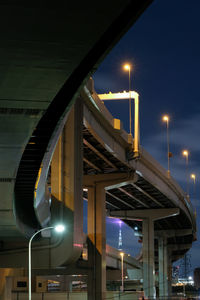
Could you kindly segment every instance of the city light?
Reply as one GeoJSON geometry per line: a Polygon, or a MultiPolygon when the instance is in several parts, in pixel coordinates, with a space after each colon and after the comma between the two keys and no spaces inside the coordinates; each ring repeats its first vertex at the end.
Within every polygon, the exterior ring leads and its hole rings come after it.
{"type": "Polygon", "coordinates": [[[131,69],[131,65],[129,64],[125,64],[124,67],[125,70],[129,71],[131,69]]]}
{"type": "Polygon", "coordinates": [[[182,154],[186,159],[186,189],[187,197],[189,197],[189,179],[188,164],[188,160],[189,152],[188,150],[184,150],[183,149],[182,154]]]}
{"type": "Polygon", "coordinates": [[[170,160],[171,154],[169,150],[169,117],[168,115],[164,115],[162,118],[163,121],[166,122],[167,136],[167,154],[168,168],[167,173],[169,179],[170,177],[170,160]]]}
{"type": "Polygon", "coordinates": [[[132,119],[131,114],[132,116],[131,101],[131,79],[130,74],[131,68],[130,64],[125,64],[124,67],[125,70],[128,71],[129,75],[129,133],[131,136],[132,132],[132,119]]]}
{"type": "Polygon", "coordinates": [[[168,122],[169,120],[169,116],[168,115],[164,115],[162,119],[163,121],[168,122]]]}
{"type": "Polygon", "coordinates": [[[192,280],[193,279],[191,275],[190,277],[189,275],[188,280],[192,280]]]}
{"type": "Polygon", "coordinates": [[[194,213],[196,218],[197,211],[196,213],[197,208],[197,204],[196,193],[196,186],[195,188],[196,182],[196,176],[193,172],[190,176],[190,177],[193,181],[193,198],[195,203],[194,208],[194,213]]]}
{"type": "Polygon", "coordinates": [[[65,230],[65,229],[64,225],[60,224],[54,227],[54,228],[56,232],[61,233],[65,230]]]}
{"type": "Polygon", "coordinates": [[[182,155],[186,157],[187,159],[189,154],[188,150],[183,150],[182,153],[182,155]]]}

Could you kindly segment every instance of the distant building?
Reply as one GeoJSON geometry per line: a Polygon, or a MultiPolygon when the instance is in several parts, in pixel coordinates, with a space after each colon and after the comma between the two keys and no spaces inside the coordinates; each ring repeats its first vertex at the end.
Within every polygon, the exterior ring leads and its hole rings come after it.
{"type": "Polygon", "coordinates": [[[199,289],[200,287],[200,268],[195,268],[194,271],[194,284],[197,289],[199,289]]]}

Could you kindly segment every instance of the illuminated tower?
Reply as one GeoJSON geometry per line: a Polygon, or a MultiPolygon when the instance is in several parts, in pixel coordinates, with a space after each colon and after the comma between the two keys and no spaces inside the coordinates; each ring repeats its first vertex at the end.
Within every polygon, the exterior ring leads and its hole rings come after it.
{"type": "Polygon", "coordinates": [[[121,228],[122,222],[123,221],[119,220],[119,230],[118,245],[118,250],[122,250],[122,233],[121,228]]]}

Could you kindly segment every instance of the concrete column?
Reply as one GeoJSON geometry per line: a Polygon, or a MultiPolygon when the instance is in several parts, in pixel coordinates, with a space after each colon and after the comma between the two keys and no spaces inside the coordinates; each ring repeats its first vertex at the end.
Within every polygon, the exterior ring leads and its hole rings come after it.
{"type": "Polygon", "coordinates": [[[25,270],[22,268],[0,268],[0,299],[3,300],[11,300],[12,296],[12,292],[11,294],[13,282],[14,278],[19,277],[17,278],[22,277],[22,279],[25,275],[25,270]]]}
{"type": "Polygon", "coordinates": [[[51,267],[63,264],[68,264],[75,261],[80,257],[83,247],[83,204],[82,191],[83,155],[83,139],[82,135],[83,129],[82,127],[83,111],[82,99],[78,98],[71,109],[66,123],[64,127],[53,156],[51,166],[51,222],[54,223],[63,222],[66,226],[66,230],[62,237],[63,241],[59,247],[51,248],[50,259],[51,267]]]}
{"type": "Polygon", "coordinates": [[[122,173],[116,173],[114,174],[104,174],[88,175],[84,175],[83,182],[83,186],[88,189],[88,259],[90,270],[88,276],[88,300],[101,300],[105,299],[106,295],[106,227],[106,217],[105,192],[111,188],[122,186],[127,184],[127,182],[133,182],[136,180],[137,176],[134,172],[129,175],[122,173]]]}
{"type": "Polygon", "coordinates": [[[8,300],[12,300],[12,289],[13,281],[13,277],[8,276],[7,278],[6,276],[6,282],[4,294],[4,298],[3,296],[1,299],[8,300]]]}
{"type": "Polygon", "coordinates": [[[155,286],[155,272],[154,251],[154,223],[152,218],[147,218],[143,220],[143,288],[145,295],[145,296],[150,298],[155,299],[156,295],[155,286]]]}
{"type": "MultiPolygon", "coordinates": [[[[142,219],[143,221],[143,279],[143,287],[146,297],[153,299],[155,299],[156,295],[155,282],[155,274],[154,251],[154,221],[172,216],[179,214],[179,208],[163,208],[161,209],[156,209],[134,210],[121,210],[110,212],[110,216],[127,220],[135,220],[142,219]]],[[[168,278],[169,280],[169,275],[168,278]]]]}
{"type": "Polygon", "coordinates": [[[168,297],[169,293],[168,292],[168,261],[167,242],[167,238],[165,237],[159,237],[158,242],[158,250],[159,268],[159,297],[168,297]]]}
{"type": "Polygon", "coordinates": [[[169,297],[172,293],[172,283],[171,285],[172,281],[172,262],[171,251],[167,251],[168,261],[167,272],[168,280],[168,284],[167,282],[168,286],[168,291],[169,297]]]}
{"type": "Polygon", "coordinates": [[[90,269],[88,275],[88,300],[101,300],[105,299],[106,295],[106,221],[105,198],[105,191],[104,186],[100,184],[96,184],[88,189],[88,255],[89,267],[90,269]]]}

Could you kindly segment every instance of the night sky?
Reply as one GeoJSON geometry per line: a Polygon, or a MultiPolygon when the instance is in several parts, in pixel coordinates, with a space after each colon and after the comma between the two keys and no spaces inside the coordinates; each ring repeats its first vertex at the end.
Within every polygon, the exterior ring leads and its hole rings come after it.
{"type": "MultiPolygon", "coordinates": [[[[173,154],[170,163],[171,174],[186,191],[186,163],[180,152],[184,149],[189,149],[189,169],[191,173],[195,173],[197,178],[196,185],[196,197],[193,192],[193,183],[190,179],[190,195],[192,203],[197,207],[197,228],[199,223],[200,211],[200,196],[200,142],[199,138],[200,126],[200,96],[199,85],[200,63],[200,0],[189,1],[183,0],[155,0],[151,6],[144,12],[140,18],[109,54],[94,75],[95,88],[98,93],[123,91],[128,89],[128,73],[123,70],[122,66],[124,62],[130,62],[133,66],[131,73],[131,89],[137,91],[140,96],[140,119],[141,145],[167,169],[166,125],[161,120],[163,114],[167,113],[170,117],[169,131],[170,135],[170,150],[173,154]]],[[[105,104],[115,118],[119,118],[123,121],[124,129],[129,132],[128,103],[127,99],[105,104]]],[[[122,228],[123,248],[126,252],[136,256],[141,246],[134,237],[133,231],[124,224],[122,228]]],[[[107,226],[107,242],[117,248],[118,226],[108,219],[107,226]]],[[[200,249],[200,236],[198,232],[198,241],[193,243],[193,247],[190,251],[192,267],[191,272],[196,266],[200,267],[200,261],[198,253],[200,249]]]]}

